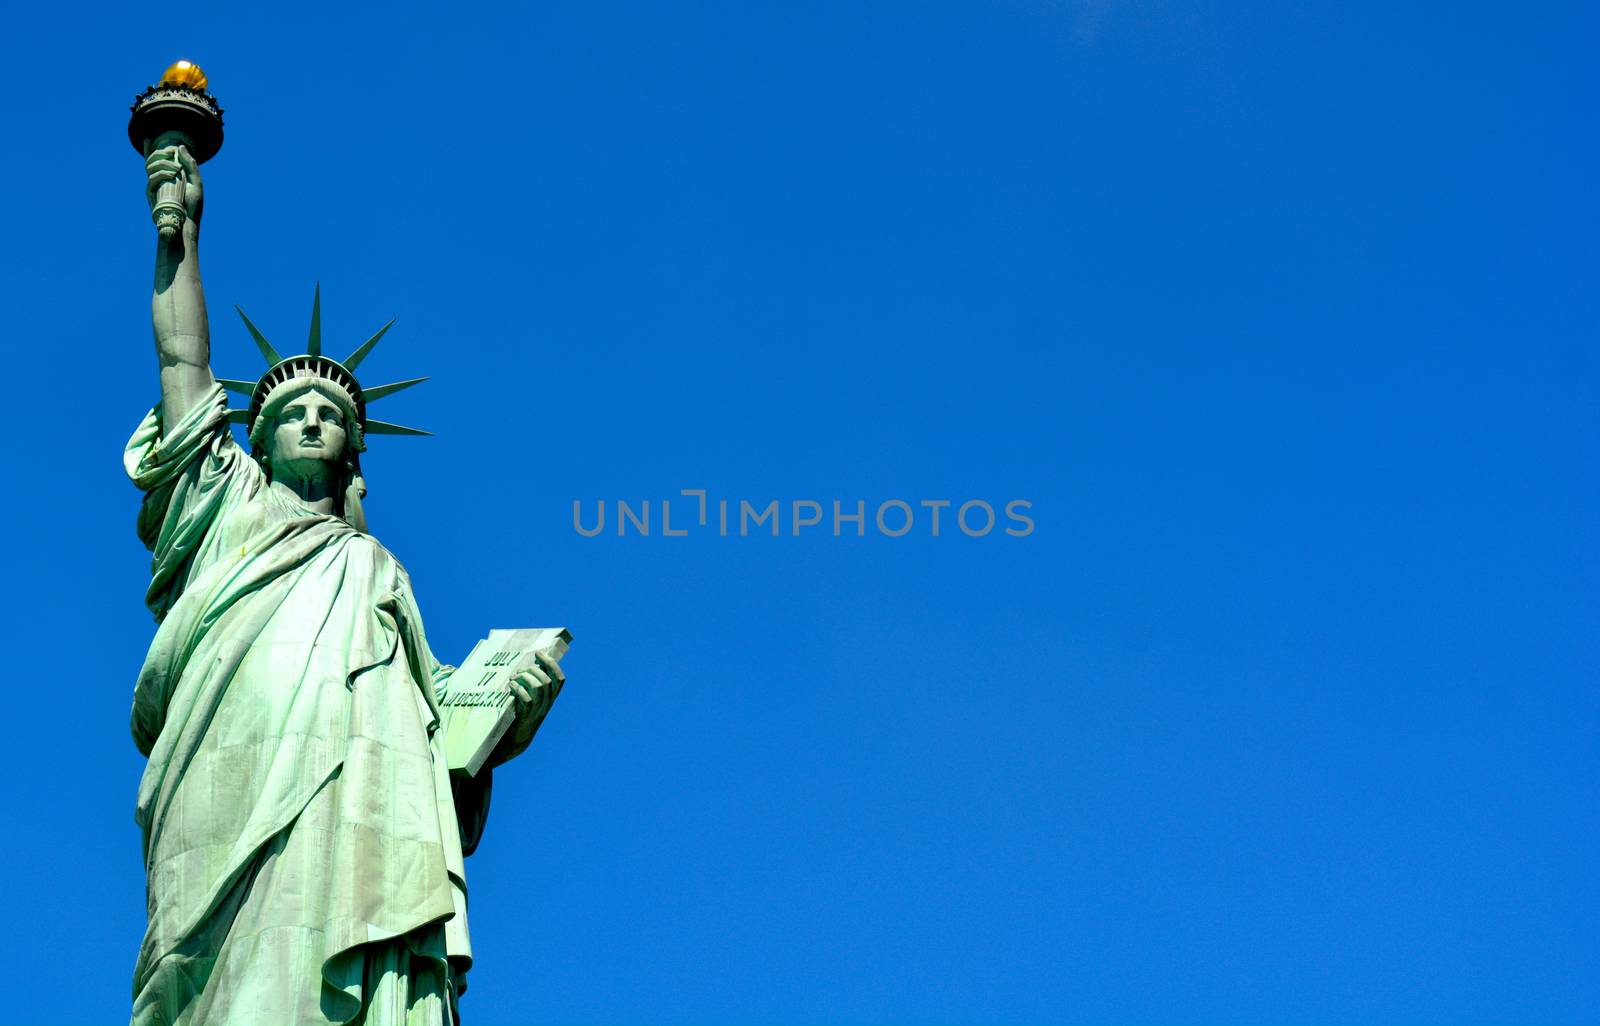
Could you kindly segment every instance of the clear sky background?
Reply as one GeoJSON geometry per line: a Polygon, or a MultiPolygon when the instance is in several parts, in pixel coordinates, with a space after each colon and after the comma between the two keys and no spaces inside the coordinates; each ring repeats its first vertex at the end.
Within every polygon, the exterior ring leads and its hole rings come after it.
{"type": "Polygon", "coordinates": [[[1595,1023],[1600,1002],[1597,854],[1597,418],[1594,20],[1578,5],[1088,2],[452,6],[29,4],[7,14],[8,244],[0,253],[9,317],[9,578],[0,619],[11,667],[10,842],[0,852],[9,926],[8,1023],[121,1022],[144,913],[128,698],[153,627],[120,447],[158,392],[147,317],[154,248],[140,161],[124,138],[128,103],[177,56],[201,62],[227,112],[227,146],[207,165],[203,265],[220,374],[260,372],[234,303],[285,348],[302,338],[318,280],[329,349],[353,346],[391,316],[398,323],[362,371],[369,383],[432,373],[433,381],[378,407],[439,437],[375,440],[366,463],[372,531],[410,568],[437,653],[455,661],[491,626],[569,624],[571,683],[531,751],[499,774],[485,846],[469,861],[477,962],[466,1024],[1595,1023]],[[579,537],[571,504],[669,499],[686,487],[736,501],[1031,501],[1033,535],[849,535],[825,525],[783,537],[579,537]]]}

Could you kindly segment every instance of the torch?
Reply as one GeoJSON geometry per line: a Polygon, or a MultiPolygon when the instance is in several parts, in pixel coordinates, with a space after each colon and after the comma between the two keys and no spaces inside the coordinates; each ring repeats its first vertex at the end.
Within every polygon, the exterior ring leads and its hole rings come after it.
{"type": "MultiPolygon", "coordinates": [[[[220,150],[223,139],[222,110],[213,96],[206,91],[207,78],[199,66],[181,59],[165,70],[159,83],[148,88],[135,99],[128,128],[129,141],[145,159],[157,148],[182,144],[197,164],[206,162],[220,150]]],[[[171,239],[181,228],[185,219],[184,184],[175,180],[160,184],[152,211],[153,220],[162,239],[171,239]]]]}

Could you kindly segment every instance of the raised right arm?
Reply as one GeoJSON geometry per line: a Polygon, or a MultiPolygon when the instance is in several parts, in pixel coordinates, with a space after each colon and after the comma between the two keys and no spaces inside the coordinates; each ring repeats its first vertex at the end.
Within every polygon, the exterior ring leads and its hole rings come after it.
{"type": "Polygon", "coordinates": [[[197,166],[183,146],[157,148],[147,159],[148,186],[146,194],[153,205],[158,185],[175,179],[183,184],[186,217],[182,229],[167,240],[158,235],[152,317],[158,359],[164,420],[172,425],[210,393],[215,381],[209,363],[209,328],[199,268],[198,237],[204,196],[197,166]]]}

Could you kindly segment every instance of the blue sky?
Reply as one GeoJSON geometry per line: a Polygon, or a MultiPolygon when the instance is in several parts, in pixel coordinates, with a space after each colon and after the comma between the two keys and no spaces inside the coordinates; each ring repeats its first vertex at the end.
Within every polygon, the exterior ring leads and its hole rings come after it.
{"type": "Polygon", "coordinates": [[[274,340],[302,338],[317,280],[331,350],[398,320],[362,374],[434,379],[379,408],[438,437],[375,440],[366,462],[372,530],[410,568],[436,651],[457,660],[488,627],[569,624],[571,684],[529,754],[499,774],[486,842],[470,862],[478,966],[463,1011],[468,1024],[1569,1023],[1596,1021],[1597,423],[1594,19],[1581,6],[1096,3],[430,6],[32,6],[11,14],[11,244],[1,253],[28,434],[12,462],[13,574],[0,623],[15,665],[11,844],[0,852],[20,976],[7,1018],[19,1022],[119,1022],[144,917],[127,700],[152,629],[120,446],[157,394],[148,323],[153,236],[125,123],[131,97],[179,55],[202,63],[227,112],[227,144],[205,171],[204,270],[219,374],[259,373],[236,303],[274,340]],[[868,535],[579,537],[571,504],[672,499],[685,487],[748,502],[1030,501],[1034,533],[868,535]]]}

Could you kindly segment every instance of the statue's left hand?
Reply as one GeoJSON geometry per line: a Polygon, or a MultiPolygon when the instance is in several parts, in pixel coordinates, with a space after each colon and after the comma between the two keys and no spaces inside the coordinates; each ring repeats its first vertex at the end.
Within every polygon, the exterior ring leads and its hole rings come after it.
{"type": "Polygon", "coordinates": [[[512,678],[510,686],[516,701],[515,719],[491,758],[490,763],[504,762],[519,754],[527,747],[564,684],[565,676],[556,659],[543,652],[535,654],[538,665],[522,671],[512,678]]]}
{"type": "Polygon", "coordinates": [[[565,677],[556,659],[542,651],[535,654],[539,665],[522,671],[511,679],[511,688],[518,701],[517,718],[521,720],[526,718],[541,719],[548,711],[564,684],[565,677]]]}

